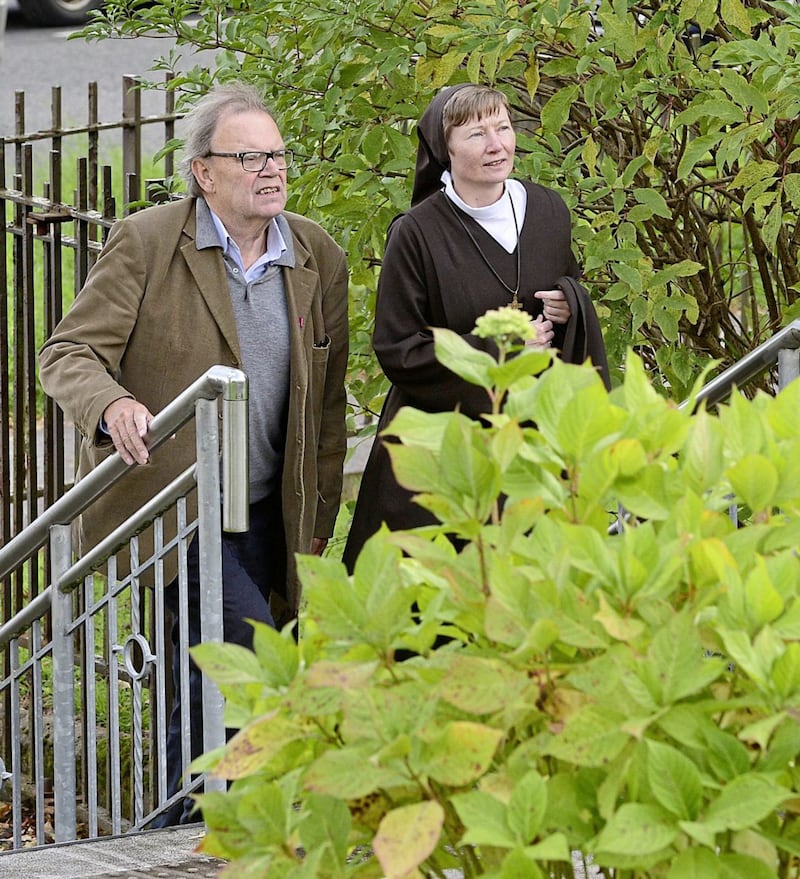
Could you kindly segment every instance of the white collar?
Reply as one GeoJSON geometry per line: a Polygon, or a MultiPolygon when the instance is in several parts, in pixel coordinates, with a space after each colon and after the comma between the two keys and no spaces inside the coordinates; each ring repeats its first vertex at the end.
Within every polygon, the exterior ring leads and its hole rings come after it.
{"type": "Polygon", "coordinates": [[[474,219],[509,253],[513,253],[524,223],[527,200],[527,193],[522,183],[513,179],[506,179],[504,196],[492,204],[484,207],[474,207],[469,205],[456,193],[450,172],[446,170],[442,175],[445,196],[451,200],[457,207],[474,219]],[[506,192],[509,197],[505,197],[506,192]]]}

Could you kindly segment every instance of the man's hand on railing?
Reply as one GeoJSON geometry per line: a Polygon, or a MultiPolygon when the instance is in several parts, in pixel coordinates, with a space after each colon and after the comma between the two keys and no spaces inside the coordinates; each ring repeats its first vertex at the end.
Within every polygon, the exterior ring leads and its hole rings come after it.
{"type": "Polygon", "coordinates": [[[126,464],[146,464],[149,460],[149,452],[143,440],[154,417],[144,405],[130,398],[120,398],[109,405],[105,410],[103,416],[106,428],[116,449],[126,464]]]}

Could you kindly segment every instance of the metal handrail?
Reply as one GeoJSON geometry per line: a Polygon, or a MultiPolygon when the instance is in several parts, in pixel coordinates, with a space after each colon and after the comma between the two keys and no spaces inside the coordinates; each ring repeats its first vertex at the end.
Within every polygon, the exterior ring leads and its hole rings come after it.
{"type": "Polygon", "coordinates": [[[54,588],[70,591],[114,552],[126,543],[132,533],[136,533],[173,505],[178,498],[186,494],[196,483],[197,464],[193,463],[176,479],[67,570],[20,610],[15,616],[0,627],[0,649],[27,629],[35,621],[49,611],[54,588]]]}
{"type": "MultiPolygon", "coordinates": [[[[695,408],[704,402],[710,405],[715,405],[729,396],[734,387],[741,387],[768,368],[779,362],[781,351],[800,349],[800,319],[794,321],[725,370],[701,388],[696,397],[681,402],[680,409],[691,405],[695,408]]],[[[796,371],[789,378],[796,378],[796,371]]]]}
{"type": "MultiPolygon", "coordinates": [[[[113,683],[120,674],[114,656],[134,641],[155,668],[156,706],[154,753],[159,753],[158,778],[153,787],[156,811],[163,810],[168,780],[163,757],[167,731],[165,669],[163,555],[177,549],[179,601],[186,607],[186,541],[196,528],[199,550],[199,606],[202,642],[221,643],[224,636],[223,622],[221,530],[246,531],[249,525],[248,470],[248,388],[246,375],[239,370],[215,365],[163,409],[153,420],[143,441],[150,450],[158,448],[194,417],[196,460],[77,562],[73,562],[71,523],[131,468],[115,452],[42,513],[0,551],[0,577],[22,565],[49,541],[49,585],[0,628],[0,648],[9,650],[9,673],[0,683],[10,693],[14,847],[21,848],[22,778],[24,763],[20,746],[19,695],[28,674],[37,714],[30,728],[43,729],[42,656],[37,647],[31,668],[19,664],[19,639],[26,629],[40,633],[39,620],[49,614],[51,630],[48,647],[53,682],[49,699],[53,715],[52,758],[55,842],[77,839],[78,741],[76,737],[76,643],[85,651],[90,671],[80,682],[91,729],[97,724],[98,709],[92,669],[97,621],[107,614],[104,645],[111,692],[107,708],[116,732],[119,721],[119,703],[113,683]],[[155,566],[154,652],[143,634],[142,602],[138,579],[138,544],[132,539],[151,524],[155,524],[154,555],[145,564],[155,566]],[[131,545],[130,608],[130,634],[123,647],[118,639],[116,550],[131,545]],[[95,605],[93,571],[100,569],[108,558],[108,593],[95,605]],[[178,534],[164,544],[162,515],[177,505],[178,534]],[[196,488],[197,517],[190,525],[186,522],[185,497],[196,488]],[[77,613],[73,590],[83,587],[86,611],[77,613]],[[221,399],[222,425],[218,420],[221,399]]],[[[132,678],[132,732],[135,767],[132,798],[136,828],[144,821],[144,702],[139,675],[132,678]]],[[[224,700],[214,681],[202,680],[203,749],[213,751],[225,743],[224,700]]],[[[120,751],[117,739],[110,790],[112,830],[121,832],[120,751]]],[[[41,747],[32,765],[37,801],[37,836],[43,842],[44,755],[41,747]]],[[[85,779],[90,837],[98,831],[98,777],[90,771],[85,779]]],[[[188,772],[190,729],[188,712],[181,715],[182,734],[181,763],[184,775],[188,772]]],[[[86,734],[83,766],[96,765],[98,744],[93,734],[86,734]]],[[[202,784],[206,793],[224,789],[224,781],[205,774],[202,784]]],[[[188,672],[180,680],[181,699],[186,703],[190,692],[188,672]]],[[[177,649],[188,650],[186,627],[178,637],[177,649]]]]}
{"type": "MultiPolygon", "coordinates": [[[[246,531],[248,526],[249,504],[245,493],[234,491],[234,486],[247,484],[247,406],[238,405],[248,400],[247,376],[240,370],[222,366],[213,366],[154,417],[145,439],[148,449],[155,450],[193,417],[195,404],[199,400],[213,400],[221,395],[223,403],[223,528],[227,531],[246,531]]],[[[71,522],[126,472],[137,465],[125,463],[118,453],[114,453],[43,512],[0,550],[0,581],[48,541],[50,527],[71,522]]]]}
{"type": "MultiPolygon", "coordinates": [[[[681,402],[678,408],[683,409],[690,407],[692,412],[696,411],[702,403],[712,406],[728,398],[735,387],[741,387],[764,371],[777,363],[779,367],[778,388],[783,388],[792,380],[800,377],[800,320],[796,320],[757,347],[702,387],[696,395],[681,402]]],[[[616,519],[608,528],[608,534],[619,534],[631,517],[625,509],[620,506],[616,519]]]]}

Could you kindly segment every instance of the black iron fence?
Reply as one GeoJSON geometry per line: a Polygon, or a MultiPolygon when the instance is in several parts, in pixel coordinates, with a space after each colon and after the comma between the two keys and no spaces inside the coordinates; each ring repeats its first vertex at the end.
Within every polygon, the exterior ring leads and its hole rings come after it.
{"type": "MultiPolygon", "coordinates": [[[[82,285],[115,219],[142,204],[148,183],[142,177],[143,133],[159,125],[165,145],[175,137],[174,93],[166,90],[164,113],[156,116],[142,116],[141,95],[134,77],[122,77],[123,103],[120,119],[109,123],[98,119],[96,82],[87,86],[87,121],[83,126],[62,126],[61,88],[52,88],[50,129],[25,133],[25,94],[15,94],[15,133],[0,139],[0,202],[5,234],[0,237],[0,277],[7,296],[0,298],[0,360],[5,366],[0,387],[0,534],[4,543],[34,517],[38,508],[51,503],[71,480],[69,453],[71,446],[56,406],[41,398],[36,371],[36,352],[82,285]],[[119,167],[100,163],[101,146],[112,154],[119,167]],[[66,193],[67,179],[75,188],[66,193]]],[[[38,575],[33,569],[24,581],[18,576],[14,586],[3,583],[0,619],[5,620],[17,609],[25,591],[29,598],[37,593],[38,575]]],[[[170,153],[161,160],[158,177],[169,177],[174,172],[170,153]]]]}
{"type": "MultiPolygon", "coordinates": [[[[0,296],[0,361],[3,370],[0,385],[0,539],[4,545],[43,509],[53,503],[73,481],[73,427],[65,424],[60,410],[42,395],[37,379],[36,352],[83,284],[114,220],[141,205],[147,196],[148,181],[143,178],[144,143],[158,143],[152,154],[175,138],[176,114],[173,91],[165,90],[163,114],[143,116],[137,79],[123,76],[121,116],[112,123],[98,119],[98,83],[88,84],[86,124],[75,126],[63,125],[61,88],[51,89],[51,124],[47,130],[25,131],[25,93],[15,93],[15,131],[0,139],[0,210],[4,233],[0,237],[0,277],[6,295],[0,296]]],[[[41,590],[47,559],[35,556],[0,582],[0,623],[6,622],[41,590]]],[[[158,163],[148,162],[153,177],[164,179],[173,175],[172,155],[168,153],[158,163]]],[[[8,655],[0,655],[0,679],[8,670],[8,655]]],[[[10,726],[0,722],[3,740],[10,736],[10,726]]],[[[9,705],[0,708],[0,717],[9,717],[9,705]]]]}

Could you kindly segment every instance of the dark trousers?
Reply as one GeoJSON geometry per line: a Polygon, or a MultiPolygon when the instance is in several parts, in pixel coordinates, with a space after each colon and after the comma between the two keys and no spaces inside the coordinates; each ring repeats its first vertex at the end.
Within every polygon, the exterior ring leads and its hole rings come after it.
{"type": "MultiPolygon", "coordinates": [[[[222,535],[223,617],[224,641],[253,649],[253,628],[248,619],[275,625],[269,607],[269,597],[272,590],[284,591],[286,575],[286,547],[281,509],[280,494],[276,494],[250,506],[250,523],[248,533],[222,535]]],[[[182,777],[181,734],[180,671],[178,585],[175,580],[165,591],[165,603],[172,615],[173,673],[175,695],[168,731],[166,749],[168,797],[180,790],[182,777]]],[[[188,575],[188,635],[190,647],[201,642],[199,562],[198,538],[194,536],[187,553],[188,575]]],[[[203,749],[201,672],[190,659],[190,715],[192,760],[201,755],[203,749]]],[[[189,798],[179,801],[152,822],[150,827],[163,827],[200,820],[199,814],[191,815],[193,804],[189,798]]]]}

